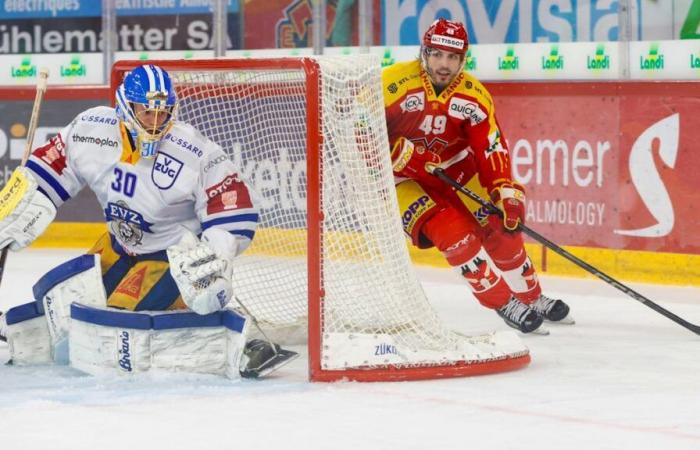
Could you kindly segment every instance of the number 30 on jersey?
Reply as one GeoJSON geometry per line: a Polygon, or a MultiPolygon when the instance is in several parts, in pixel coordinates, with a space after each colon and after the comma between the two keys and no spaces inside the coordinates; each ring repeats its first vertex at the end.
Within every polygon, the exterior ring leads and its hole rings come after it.
{"type": "Polygon", "coordinates": [[[129,197],[133,197],[137,180],[137,178],[135,174],[128,172],[116,167],[114,170],[114,179],[111,185],[112,190],[122,193],[129,197]]]}

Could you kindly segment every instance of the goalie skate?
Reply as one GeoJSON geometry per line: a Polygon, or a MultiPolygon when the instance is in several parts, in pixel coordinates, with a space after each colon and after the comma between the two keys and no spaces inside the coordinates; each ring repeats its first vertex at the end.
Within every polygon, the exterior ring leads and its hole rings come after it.
{"type": "Polygon", "coordinates": [[[542,315],[544,319],[550,322],[570,325],[576,323],[570,313],[570,307],[563,301],[559,299],[553,299],[542,294],[537,300],[530,305],[533,310],[542,315]]]}
{"type": "Polygon", "coordinates": [[[253,339],[246,344],[243,357],[245,362],[245,367],[239,372],[243,378],[261,378],[280,368],[298,357],[298,353],[288,350],[282,349],[279,345],[271,343],[261,339],[253,339]]]}

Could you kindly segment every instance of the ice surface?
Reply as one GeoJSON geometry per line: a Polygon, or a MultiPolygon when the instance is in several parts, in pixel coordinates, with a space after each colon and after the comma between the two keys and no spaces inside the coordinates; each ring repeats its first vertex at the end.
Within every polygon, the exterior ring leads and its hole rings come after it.
{"type": "MultiPolygon", "coordinates": [[[[165,375],[148,376],[136,379],[88,377],[66,367],[23,368],[0,366],[0,449],[330,449],[674,449],[700,449],[700,338],[600,281],[542,277],[546,293],[568,300],[578,323],[574,326],[550,326],[551,336],[524,336],[532,352],[532,365],[520,371],[490,376],[421,382],[311,384],[306,381],[306,358],[301,358],[283,369],[272,379],[234,383],[216,377],[165,375]]],[[[451,271],[419,268],[419,275],[433,303],[448,324],[462,332],[481,332],[506,327],[495,314],[479,306],[451,271]]],[[[10,255],[0,290],[1,309],[31,300],[31,285],[46,270],[78,253],[63,251],[26,251],[10,255]]],[[[700,324],[700,289],[632,284],[634,288],[689,321],[700,324]]],[[[0,345],[0,360],[7,359],[7,346],[0,345]]]]}

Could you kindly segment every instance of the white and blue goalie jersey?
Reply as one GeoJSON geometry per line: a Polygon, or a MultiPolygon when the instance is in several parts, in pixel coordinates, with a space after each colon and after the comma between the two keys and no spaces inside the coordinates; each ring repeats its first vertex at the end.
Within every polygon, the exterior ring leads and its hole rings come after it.
{"type": "Polygon", "coordinates": [[[38,181],[40,190],[50,198],[57,207],[76,194],[87,184],[95,194],[102,208],[110,232],[128,254],[142,254],[160,251],[179,242],[186,228],[198,234],[210,227],[219,227],[233,234],[239,242],[238,252],[243,251],[253,238],[258,220],[258,212],[254,195],[236,172],[234,166],[220,146],[206,138],[191,125],[177,121],[162,141],[156,157],[151,159],[140,158],[140,151],[132,148],[127,131],[118,119],[113,108],[97,107],[85,111],[44,145],[34,150],[26,166],[38,181]]]}

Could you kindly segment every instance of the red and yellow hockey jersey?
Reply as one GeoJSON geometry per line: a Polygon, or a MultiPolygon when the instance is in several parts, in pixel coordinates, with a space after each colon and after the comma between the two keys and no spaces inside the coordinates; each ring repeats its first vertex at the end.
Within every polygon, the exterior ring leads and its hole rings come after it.
{"type": "Polygon", "coordinates": [[[498,125],[491,96],[484,86],[473,76],[463,71],[437,96],[427,74],[423,71],[419,59],[409,62],[397,63],[385,69],[382,74],[384,98],[390,145],[402,136],[412,140],[418,149],[425,148],[437,153],[447,165],[472,158],[479,176],[479,183],[489,191],[499,182],[512,179],[506,140],[498,125]]]}

